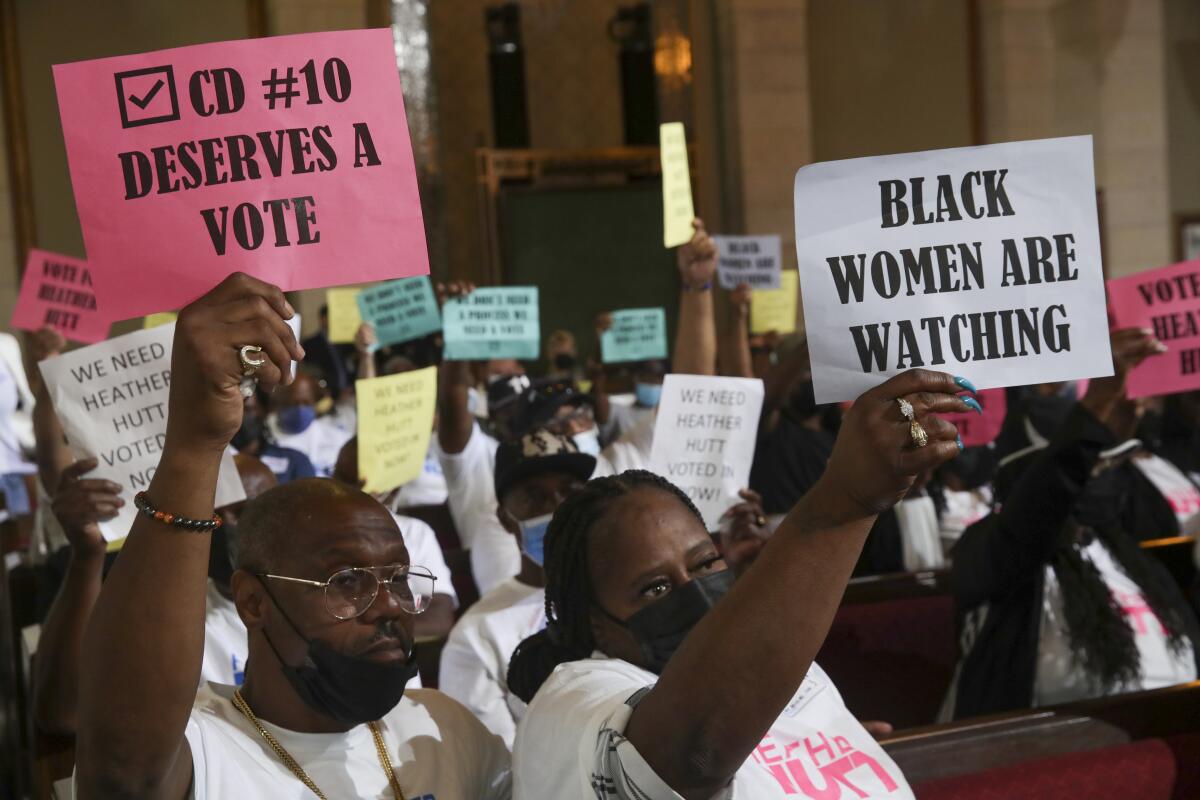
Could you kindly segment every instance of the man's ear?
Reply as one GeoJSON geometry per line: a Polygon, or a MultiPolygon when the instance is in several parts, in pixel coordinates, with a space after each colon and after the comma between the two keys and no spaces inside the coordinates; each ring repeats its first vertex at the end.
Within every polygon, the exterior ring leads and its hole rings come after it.
{"type": "Polygon", "coordinates": [[[234,571],[231,577],[230,584],[234,602],[240,618],[249,630],[262,628],[265,623],[265,606],[269,602],[260,579],[256,576],[244,570],[239,569],[234,571]]]}
{"type": "Polygon", "coordinates": [[[502,526],[506,531],[520,539],[520,525],[518,521],[506,507],[501,504],[497,508],[497,516],[502,526]]]}

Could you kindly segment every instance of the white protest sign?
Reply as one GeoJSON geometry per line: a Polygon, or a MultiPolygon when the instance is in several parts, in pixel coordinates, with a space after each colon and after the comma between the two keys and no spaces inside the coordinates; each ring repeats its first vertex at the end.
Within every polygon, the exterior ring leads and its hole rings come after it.
{"type": "Polygon", "coordinates": [[[922,366],[963,376],[982,389],[1110,375],[1112,370],[1097,220],[1091,136],[1081,136],[822,163],[800,168],[795,179],[796,244],[816,402],[847,401],[905,369],[922,366]]]}
{"type": "Polygon", "coordinates": [[[729,507],[739,501],[738,492],[748,486],[764,392],[761,379],[752,379],[672,374],[665,377],[655,427],[650,461],[653,471],[665,477],[687,493],[700,510],[710,531],[717,530],[720,518],[729,507]]]}
{"type": "Polygon", "coordinates": [[[744,283],[756,290],[780,288],[781,256],[781,238],[777,235],[763,236],[712,236],[719,252],[718,267],[718,276],[721,287],[731,290],[744,283]]]}
{"type": "MultiPolygon", "coordinates": [[[[110,480],[122,486],[121,497],[125,503],[117,517],[100,525],[105,540],[112,541],[126,536],[137,513],[133,501],[134,494],[147,488],[158,464],[165,439],[171,368],[172,345],[175,328],[174,323],[134,332],[40,362],[40,368],[69,444],[79,458],[95,458],[100,464],[86,477],[110,480]]],[[[229,450],[222,459],[215,500],[217,508],[246,499],[229,450]]]]}

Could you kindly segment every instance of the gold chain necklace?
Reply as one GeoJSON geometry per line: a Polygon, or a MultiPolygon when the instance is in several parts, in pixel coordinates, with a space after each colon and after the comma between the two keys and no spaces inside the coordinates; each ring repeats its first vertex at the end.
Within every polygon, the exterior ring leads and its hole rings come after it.
{"type": "MultiPolygon", "coordinates": [[[[307,788],[322,800],[329,800],[291,755],[259,721],[242,696],[241,689],[236,689],[233,698],[234,705],[257,729],[259,733],[280,759],[307,788]]],[[[377,722],[369,722],[368,726],[373,736],[379,760],[387,777],[396,800],[407,800],[395,776],[382,734],[377,722]]]]}

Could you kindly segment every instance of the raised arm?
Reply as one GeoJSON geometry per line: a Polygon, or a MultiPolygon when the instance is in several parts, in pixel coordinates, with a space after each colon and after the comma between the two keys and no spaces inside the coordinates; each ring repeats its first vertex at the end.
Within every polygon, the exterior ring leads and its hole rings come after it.
{"type": "Polygon", "coordinates": [[[917,474],[934,468],[960,453],[955,426],[929,414],[968,409],[954,393],[961,390],[950,375],[914,370],[898,376],[861,396],[847,415],[823,478],[792,510],[750,568],[691,632],[669,661],[657,684],[636,707],[626,728],[626,736],[656,773],[685,798],[708,798],[726,786],[797,691],[824,639],[875,516],[904,498],[917,474]],[[897,399],[906,398],[929,436],[928,446],[915,447],[897,399]]]}
{"type": "Polygon", "coordinates": [[[354,344],[358,355],[357,380],[374,379],[377,375],[375,355],[372,349],[377,340],[374,328],[370,323],[363,322],[356,332],[354,344]]]}
{"type": "Polygon", "coordinates": [[[64,433],[38,365],[41,361],[58,355],[65,349],[66,341],[59,332],[49,328],[45,328],[26,336],[24,353],[26,361],[26,371],[35,400],[32,416],[35,440],[35,456],[39,477],[46,492],[52,493],[58,485],[63,472],[74,460],[66,441],[64,433]]]}
{"type": "Polygon", "coordinates": [[[589,360],[588,367],[589,377],[592,382],[591,392],[593,399],[595,417],[597,424],[603,428],[608,425],[611,415],[611,406],[608,389],[608,376],[606,366],[603,362],[601,339],[604,332],[610,329],[612,325],[612,316],[610,312],[602,312],[596,316],[594,324],[595,336],[593,354],[589,360]]]}
{"type": "Polygon", "coordinates": [[[705,230],[702,220],[696,219],[693,224],[696,230],[692,240],[677,250],[677,262],[681,283],[681,289],[675,346],[672,361],[673,372],[681,374],[714,375],[716,366],[716,337],[712,287],[716,270],[717,254],[716,246],[705,230]]]}
{"type": "MultiPolygon", "coordinates": [[[[453,361],[444,359],[439,370],[437,437],[441,451],[452,455],[462,452],[470,439],[474,424],[469,408],[469,389],[471,384],[470,361],[453,361]]],[[[438,284],[436,288],[439,304],[444,305],[445,300],[466,295],[474,290],[474,285],[466,282],[453,282],[447,285],[438,284]]]]}
{"type": "MultiPolygon", "coordinates": [[[[210,534],[181,528],[138,514],[120,556],[104,584],[86,633],[81,663],[76,778],[79,797],[183,798],[189,789],[192,759],[184,734],[199,682],[204,639],[205,594],[210,534]]],[[[291,361],[304,355],[285,321],[295,313],[278,288],[237,272],[180,313],[175,335],[167,432],[160,461],[146,495],[153,507],[179,517],[206,521],[213,516],[218,469],[224,449],[241,424],[242,413],[240,347],[251,344],[260,346],[266,359],[255,375],[267,392],[291,378],[291,361]]]]}
{"type": "Polygon", "coordinates": [[[33,669],[34,716],[40,729],[52,734],[74,734],[76,730],[79,664],[85,630],[100,590],[106,547],[97,522],[112,518],[123,504],[120,495],[121,487],[109,481],[83,478],[84,474],[98,466],[96,459],[87,459],[67,467],[53,496],[53,512],[62,526],[70,544],[70,557],[63,582],[43,624],[33,669]]]}
{"type": "Polygon", "coordinates": [[[746,284],[741,284],[729,294],[729,315],[726,335],[721,338],[719,364],[722,375],[734,377],[753,378],[755,374],[750,347],[749,332],[749,320],[751,296],[751,288],[746,284]]]}

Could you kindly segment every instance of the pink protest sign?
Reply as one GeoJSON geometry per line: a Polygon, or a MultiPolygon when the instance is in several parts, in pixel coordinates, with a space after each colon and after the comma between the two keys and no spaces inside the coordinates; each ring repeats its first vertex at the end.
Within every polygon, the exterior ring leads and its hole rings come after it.
{"type": "Polygon", "coordinates": [[[1005,388],[984,390],[977,393],[976,398],[983,410],[982,416],[972,411],[960,413],[944,414],[939,415],[956,426],[965,446],[969,447],[987,445],[994,441],[1001,430],[1007,411],[1005,388]]]}
{"type": "Polygon", "coordinates": [[[86,262],[59,254],[34,249],[29,252],[20,293],[11,323],[13,329],[38,330],[44,327],[54,328],[71,340],[92,345],[107,338],[111,317],[99,311],[91,272],[86,262]]]}
{"type": "Polygon", "coordinates": [[[292,290],[428,274],[428,261],[414,163],[390,30],[378,29],[287,36],[210,44],[54,66],[54,74],[74,190],[91,267],[104,278],[98,287],[100,304],[114,320],[180,307],[204,293],[231,272],[239,269],[292,290]]]}
{"type": "Polygon", "coordinates": [[[1150,357],[1128,375],[1127,384],[1129,396],[1134,398],[1179,392],[1200,388],[1200,260],[1194,260],[1111,280],[1107,284],[1114,324],[1117,328],[1140,327],[1150,329],[1169,349],[1167,353],[1150,357]]]}

